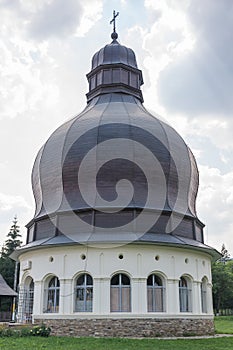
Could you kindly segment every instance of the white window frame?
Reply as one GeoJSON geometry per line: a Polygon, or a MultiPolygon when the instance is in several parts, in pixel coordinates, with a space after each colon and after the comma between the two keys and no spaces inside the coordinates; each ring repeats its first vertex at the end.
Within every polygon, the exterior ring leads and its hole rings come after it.
{"type": "Polygon", "coordinates": [[[84,274],[79,275],[76,280],[75,293],[75,312],[92,312],[93,310],[93,279],[91,275],[86,273],[82,273],[84,274]],[[81,278],[84,277],[84,283],[80,285],[77,284],[79,279],[81,278]],[[90,284],[87,283],[88,277],[90,277],[92,283],[90,284]],[[82,299],[81,301],[78,297],[79,293],[81,297],[82,295],[82,299]]]}
{"type": "Polygon", "coordinates": [[[147,311],[150,312],[165,312],[165,288],[163,279],[159,274],[153,273],[148,276],[147,280],[147,311]],[[152,285],[148,285],[148,281],[151,276],[152,278],[152,285]],[[160,285],[156,281],[157,277],[160,281],[160,285]],[[151,305],[150,302],[150,295],[148,294],[151,294],[151,305]],[[158,294],[160,294],[159,296],[160,300],[158,300],[158,294]],[[159,304],[161,304],[161,307],[159,307],[159,304]]]}
{"type": "Polygon", "coordinates": [[[131,282],[130,278],[127,274],[123,273],[117,273],[112,276],[110,283],[110,311],[113,312],[131,312],[131,282]],[[117,288],[118,300],[118,304],[116,308],[113,308],[113,300],[112,300],[114,292],[117,288]],[[124,295],[124,291],[126,291],[129,290],[128,297],[129,301],[126,308],[124,308],[124,299],[123,301],[124,295]],[[119,276],[119,284],[117,285],[113,285],[112,282],[113,278],[117,276],[119,276]],[[128,278],[129,284],[123,284],[122,281],[122,277],[124,276],[128,278]]]}

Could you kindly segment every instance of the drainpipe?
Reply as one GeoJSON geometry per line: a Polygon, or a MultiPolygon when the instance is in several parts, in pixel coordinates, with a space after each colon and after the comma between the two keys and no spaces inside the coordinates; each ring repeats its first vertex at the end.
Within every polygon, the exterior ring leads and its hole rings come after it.
{"type": "MultiPolygon", "coordinates": [[[[12,322],[15,322],[16,320],[16,298],[15,295],[13,299],[12,312],[12,322]]],[[[13,288],[15,292],[17,288],[17,277],[18,267],[18,263],[16,260],[15,264],[14,279],[14,286],[13,288]]]]}

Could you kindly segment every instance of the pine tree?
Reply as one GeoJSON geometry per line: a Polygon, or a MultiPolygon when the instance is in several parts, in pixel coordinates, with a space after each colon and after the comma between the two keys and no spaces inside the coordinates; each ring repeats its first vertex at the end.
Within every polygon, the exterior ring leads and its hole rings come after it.
{"type": "Polygon", "coordinates": [[[230,255],[224,244],[222,244],[221,253],[222,256],[220,260],[223,262],[226,262],[230,257],[230,255]]]}
{"type": "Polygon", "coordinates": [[[217,261],[212,264],[212,271],[213,293],[213,301],[215,312],[219,313],[221,308],[223,310],[229,308],[233,308],[233,263],[229,260],[230,256],[224,244],[222,244],[221,253],[222,257],[217,261]]]}
{"type": "Polygon", "coordinates": [[[8,234],[7,235],[7,239],[4,243],[1,251],[0,262],[0,273],[6,281],[11,288],[13,288],[14,284],[15,262],[10,258],[10,254],[18,247],[22,244],[21,239],[20,241],[21,236],[20,232],[19,227],[17,224],[17,218],[15,215],[13,222],[13,223],[8,234]]]}
{"type": "Polygon", "coordinates": [[[8,256],[18,247],[23,243],[18,239],[22,237],[20,233],[19,227],[17,224],[17,218],[15,215],[13,222],[13,223],[7,236],[8,238],[5,243],[5,250],[4,254],[5,254],[8,256]]]}

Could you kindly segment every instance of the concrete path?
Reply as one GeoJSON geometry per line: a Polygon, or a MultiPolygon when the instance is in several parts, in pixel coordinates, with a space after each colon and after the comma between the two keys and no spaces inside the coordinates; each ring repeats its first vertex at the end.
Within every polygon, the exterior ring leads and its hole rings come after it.
{"type": "Polygon", "coordinates": [[[212,336],[194,336],[178,337],[159,337],[154,339],[159,339],[163,340],[164,339],[168,340],[183,339],[209,339],[227,337],[233,337],[233,334],[216,334],[212,336]]]}

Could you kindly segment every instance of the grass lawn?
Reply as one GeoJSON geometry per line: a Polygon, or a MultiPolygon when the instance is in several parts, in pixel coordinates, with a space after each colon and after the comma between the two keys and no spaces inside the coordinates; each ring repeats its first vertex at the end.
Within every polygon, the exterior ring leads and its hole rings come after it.
{"type": "Polygon", "coordinates": [[[219,317],[215,317],[215,328],[217,333],[222,334],[233,334],[233,316],[217,316],[219,317]]]}
{"type": "MultiPolygon", "coordinates": [[[[47,338],[37,337],[0,337],[0,350],[37,350],[41,349],[70,350],[133,350],[142,350],[233,350],[233,337],[229,337],[204,339],[177,339],[172,340],[158,339],[141,339],[99,338],[83,338],[61,337],[55,337],[51,336],[47,338]]],[[[233,333],[233,316],[228,317],[216,317],[215,322],[217,333],[233,333]]]]}
{"type": "Polygon", "coordinates": [[[193,339],[171,340],[147,339],[111,339],[107,338],[103,339],[89,338],[51,337],[47,338],[34,337],[14,338],[11,337],[7,338],[0,338],[0,349],[9,350],[14,349],[21,350],[33,349],[37,350],[41,349],[72,350],[134,350],[136,349],[141,350],[192,350],[233,350],[233,338],[203,339],[193,339]]]}

